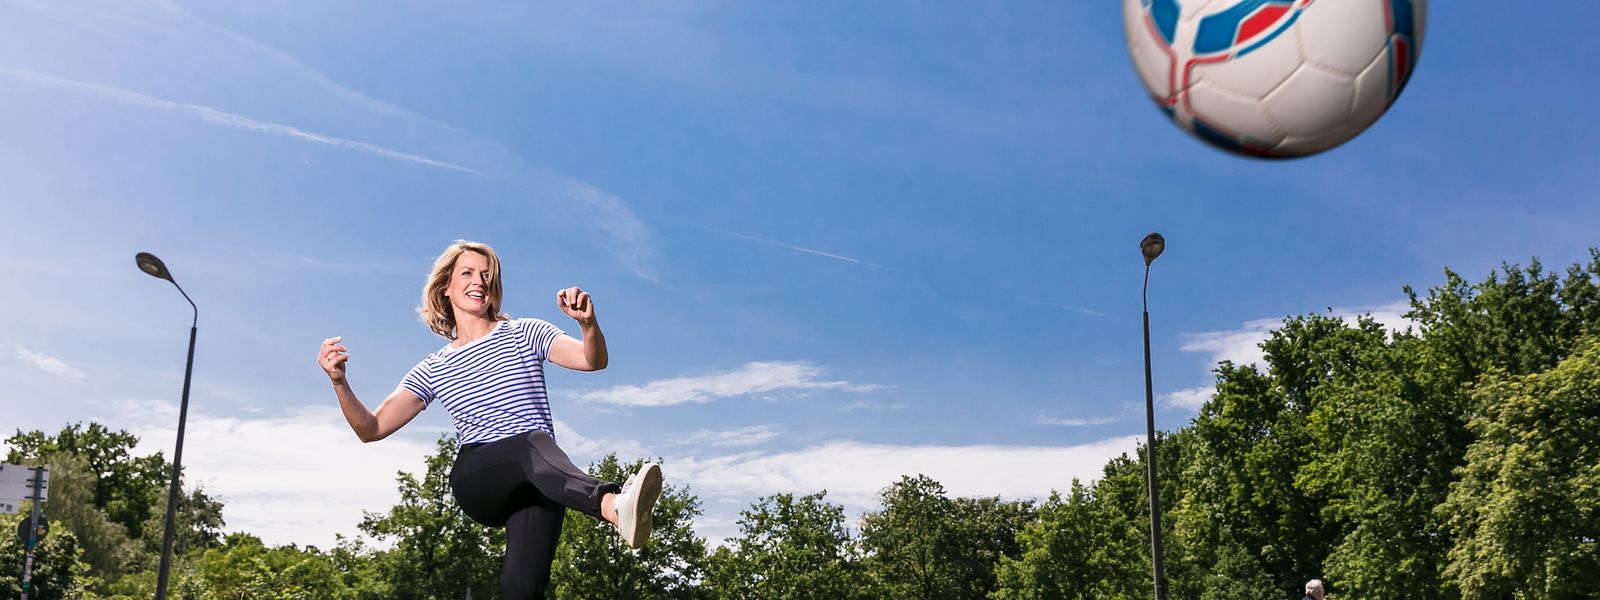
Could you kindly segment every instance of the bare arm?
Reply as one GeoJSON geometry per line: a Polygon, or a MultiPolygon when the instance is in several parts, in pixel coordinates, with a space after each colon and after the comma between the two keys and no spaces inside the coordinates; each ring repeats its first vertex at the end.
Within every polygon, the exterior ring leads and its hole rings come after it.
{"type": "Polygon", "coordinates": [[[568,288],[558,293],[558,304],[565,314],[577,321],[580,326],[582,340],[563,334],[554,340],[548,353],[548,359],[560,366],[579,371],[597,371],[606,368],[609,358],[605,339],[595,316],[594,305],[588,293],[578,288],[568,288]]]}
{"type": "Polygon", "coordinates": [[[319,353],[318,362],[330,378],[342,412],[356,435],[362,442],[372,442],[386,438],[416,417],[424,407],[422,400],[413,393],[400,386],[382,401],[376,412],[369,411],[356,395],[347,380],[345,364],[348,360],[347,348],[340,344],[341,336],[325,340],[319,353]]]}

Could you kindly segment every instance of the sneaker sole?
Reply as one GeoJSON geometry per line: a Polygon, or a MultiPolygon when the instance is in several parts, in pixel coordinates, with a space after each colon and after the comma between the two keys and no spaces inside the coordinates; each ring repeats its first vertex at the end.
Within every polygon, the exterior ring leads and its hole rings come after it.
{"type": "Polygon", "coordinates": [[[635,482],[636,488],[630,499],[632,517],[634,521],[631,535],[624,541],[632,548],[640,548],[649,537],[652,529],[651,513],[661,491],[662,477],[659,465],[651,464],[645,467],[635,476],[640,478],[635,482]]]}

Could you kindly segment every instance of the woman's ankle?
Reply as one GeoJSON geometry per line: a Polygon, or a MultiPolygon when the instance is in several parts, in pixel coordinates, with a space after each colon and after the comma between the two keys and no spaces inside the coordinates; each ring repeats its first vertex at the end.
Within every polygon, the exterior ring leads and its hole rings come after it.
{"type": "Polygon", "coordinates": [[[601,514],[605,521],[613,525],[617,524],[619,518],[615,505],[615,501],[617,494],[608,492],[602,496],[600,504],[601,514]]]}

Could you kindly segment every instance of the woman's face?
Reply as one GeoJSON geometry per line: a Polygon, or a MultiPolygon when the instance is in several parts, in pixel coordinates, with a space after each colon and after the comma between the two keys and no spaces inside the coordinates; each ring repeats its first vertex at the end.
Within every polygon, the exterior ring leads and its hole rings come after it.
{"type": "Polygon", "coordinates": [[[490,273],[488,257],[473,251],[466,251],[457,256],[445,294],[457,314],[465,313],[487,318],[487,305],[491,299],[487,297],[489,280],[496,274],[490,273]]]}

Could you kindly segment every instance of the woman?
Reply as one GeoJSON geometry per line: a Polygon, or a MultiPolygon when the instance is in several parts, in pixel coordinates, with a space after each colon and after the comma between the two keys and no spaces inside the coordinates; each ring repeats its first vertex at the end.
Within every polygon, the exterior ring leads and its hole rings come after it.
{"type": "Polygon", "coordinates": [[[507,528],[501,583],[501,598],[543,598],[566,508],[572,508],[613,525],[629,547],[638,548],[647,540],[651,529],[650,513],[662,487],[659,465],[646,464],[621,486],[593,478],[575,466],[554,441],[553,422],[544,388],[543,363],[547,360],[572,370],[595,371],[607,367],[608,354],[590,295],[575,286],[557,292],[558,307],[580,325],[582,340],[570,337],[552,324],[538,319],[511,319],[501,312],[500,260],[488,245],[458,240],[439,256],[425,286],[419,313],[432,330],[451,342],[416,365],[375,411],[369,411],[352,390],[345,375],[349,353],[339,336],[323,341],[317,360],[329,377],[345,417],[362,442],[379,441],[399,429],[435,400],[443,404],[458,431],[459,452],[450,475],[451,490],[465,514],[483,525],[507,528]]]}

